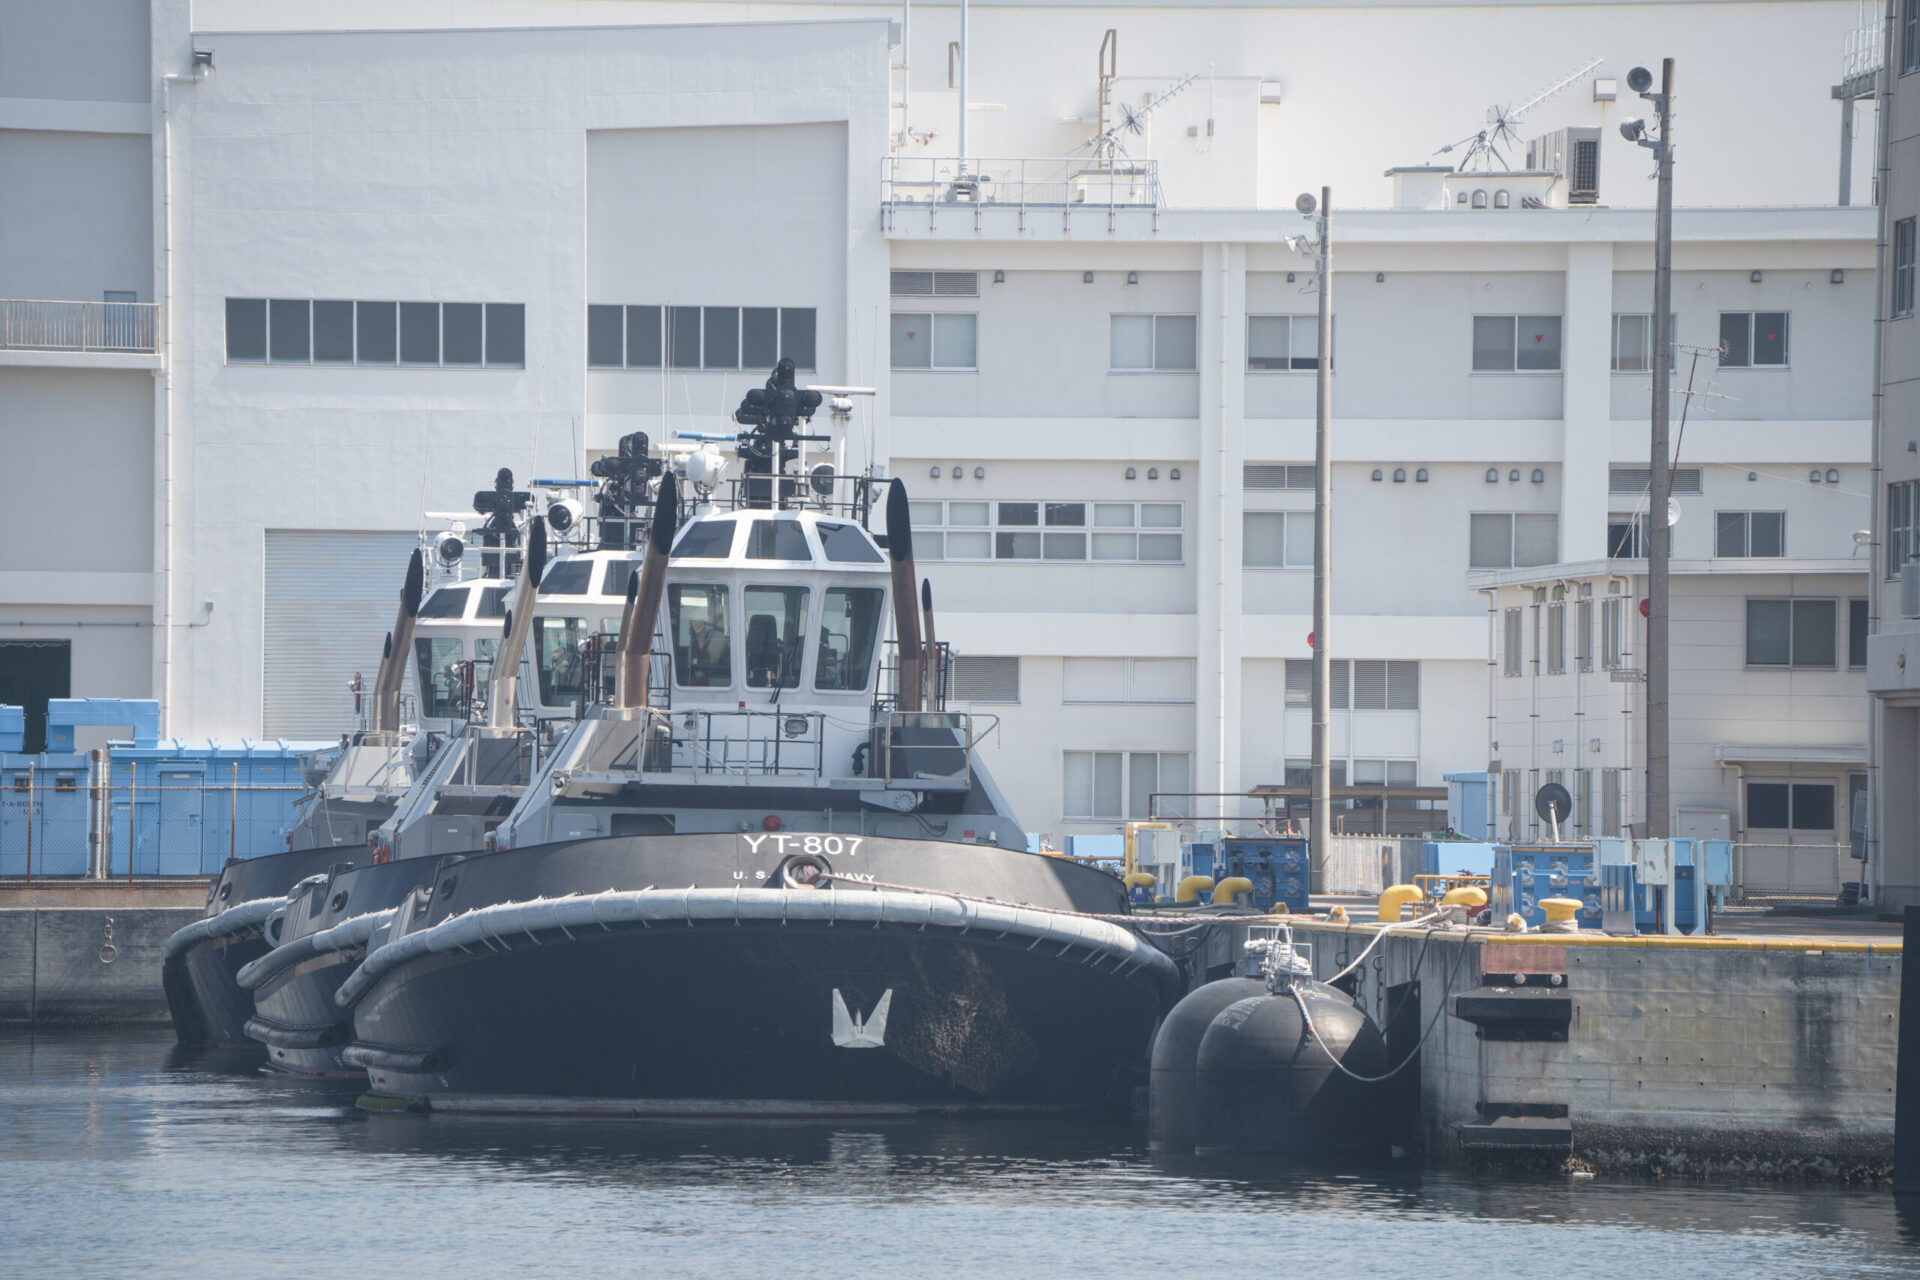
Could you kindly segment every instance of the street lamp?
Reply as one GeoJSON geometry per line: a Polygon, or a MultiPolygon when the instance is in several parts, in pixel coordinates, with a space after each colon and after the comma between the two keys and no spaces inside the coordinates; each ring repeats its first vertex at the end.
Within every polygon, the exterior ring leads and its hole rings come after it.
{"type": "Polygon", "coordinates": [[[1296,199],[1296,210],[1315,227],[1316,241],[1299,234],[1283,237],[1288,249],[1315,265],[1318,288],[1318,333],[1316,379],[1316,435],[1313,604],[1310,805],[1310,893],[1324,893],[1331,821],[1329,741],[1330,711],[1329,603],[1330,583],[1330,356],[1332,336],[1331,299],[1330,187],[1323,187],[1318,201],[1308,192],[1296,199]]]}
{"type": "MultiPolygon", "coordinates": [[[[1649,511],[1667,512],[1671,501],[1669,439],[1672,356],[1671,311],[1672,202],[1672,115],[1674,61],[1663,59],[1660,91],[1652,92],[1653,76],[1645,67],[1634,67],[1627,76],[1628,87],[1656,108],[1658,136],[1651,136],[1645,119],[1629,118],[1619,125],[1623,136],[1655,154],[1657,179],[1649,511]]],[[[1670,612],[1669,570],[1671,531],[1667,520],[1648,520],[1647,717],[1645,836],[1663,839],[1670,834],[1671,814],[1669,709],[1670,663],[1669,634],[1670,612]]]]}

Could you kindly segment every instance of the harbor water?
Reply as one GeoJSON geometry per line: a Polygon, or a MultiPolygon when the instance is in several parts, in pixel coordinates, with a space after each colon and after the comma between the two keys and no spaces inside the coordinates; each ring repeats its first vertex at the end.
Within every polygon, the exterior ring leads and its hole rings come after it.
{"type": "Polygon", "coordinates": [[[1398,1163],[1382,1168],[1305,1168],[1160,1161],[1148,1157],[1143,1126],[1054,1119],[719,1124],[485,1119],[360,1113],[353,1084],[262,1074],[244,1060],[186,1056],[163,1030],[0,1033],[0,1158],[7,1173],[0,1272],[10,1276],[349,1275],[995,1276],[1267,1274],[1390,1277],[1744,1275],[1788,1277],[1920,1275],[1920,1205],[1901,1206],[1885,1190],[1476,1173],[1398,1163]]]}

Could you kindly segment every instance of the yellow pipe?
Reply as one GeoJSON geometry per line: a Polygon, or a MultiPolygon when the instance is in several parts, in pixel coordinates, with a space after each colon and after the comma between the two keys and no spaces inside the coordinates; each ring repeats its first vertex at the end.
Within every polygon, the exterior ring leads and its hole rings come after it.
{"type": "Polygon", "coordinates": [[[1219,881],[1213,889],[1211,900],[1214,905],[1231,905],[1237,896],[1252,893],[1254,886],[1249,878],[1236,876],[1230,876],[1219,881]]]}
{"type": "Polygon", "coordinates": [[[1421,889],[1413,885],[1400,884],[1388,887],[1380,896],[1378,902],[1378,918],[1381,923],[1396,923],[1401,919],[1403,906],[1407,903],[1421,901],[1425,895],[1421,889]]]}
{"type": "Polygon", "coordinates": [[[1157,884],[1157,879],[1153,874],[1142,872],[1132,872],[1125,875],[1124,882],[1128,888],[1144,887],[1151,888],[1157,884]]]}
{"type": "Polygon", "coordinates": [[[1197,903],[1199,893],[1210,890],[1214,887],[1214,879],[1206,876],[1193,875],[1183,879],[1176,888],[1175,904],[1184,904],[1197,903]]]}
{"type": "Polygon", "coordinates": [[[1172,824],[1161,822],[1153,822],[1139,821],[1126,823],[1124,834],[1124,869],[1126,874],[1133,875],[1136,871],[1137,832],[1141,830],[1173,830],[1172,824]]]}
{"type": "Polygon", "coordinates": [[[1546,923],[1573,922],[1583,904],[1578,900],[1562,897],[1550,897],[1540,900],[1539,905],[1543,910],[1546,923]]]}
{"type": "Polygon", "coordinates": [[[1461,905],[1471,909],[1484,907],[1489,900],[1486,891],[1476,886],[1461,886],[1447,892],[1441,899],[1441,906],[1461,905]]]}

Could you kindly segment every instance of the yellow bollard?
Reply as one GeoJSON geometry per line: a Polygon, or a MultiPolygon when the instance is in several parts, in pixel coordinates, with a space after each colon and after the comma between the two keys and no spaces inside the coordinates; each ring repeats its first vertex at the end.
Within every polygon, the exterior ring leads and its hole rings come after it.
{"type": "Polygon", "coordinates": [[[1191,875],[1182,880],[1177,887],[1175,901],[1177,905],[1197,903],[1199,894],[1214,887],[1214,880],[1209,876],[1191,875]]]}
{"type": "Polygon", "coordinates": [[[1486,891],[1476,886],[1463,886],[1448,891],[1441,900],[1441,905],[1445,906],[1460,905],[1468,908],[1470,912],[1485,907],[1489,899],[1486,891]]]}
{"type": "Polygon", "coordinates": [[[1250,879],[1245,877],[1231,876],[1219,881],[1213,889],[1211,900],[1214,905],[1232,905],[1239,895],[1252,893],[1254,887],[1250,879]]]}
{"type": "Polygon", "coordinates": [[[1550,897],[1540,900],[1539,905],[1543,910],[1546,923],[1574,922],[1579,911],[1583,905],[1581,901],[1563,897],[1550,897]]]}
{"type": "Polygon", "coordinates": [[[1380,896],[1378,902],[1378,920],[1385,925],[1401,921],[1403,906],[1408,903],[1421,901],[1425,895],[1417,886],[1401,884],[1388,887],[1380,896]]]}

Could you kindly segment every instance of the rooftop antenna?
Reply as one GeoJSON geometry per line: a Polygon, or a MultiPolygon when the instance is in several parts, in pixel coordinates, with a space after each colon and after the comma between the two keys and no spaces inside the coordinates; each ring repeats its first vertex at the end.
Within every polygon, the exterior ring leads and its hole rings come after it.
{"type": "Polygon", "coordinates": [[[1098,78],[1096,135],[1087,143],[1097,163],[1110,164],[1125,151],[1125,135],[1143,135],[1145,119],[1154,111],[1197,81],[1197,73],[1185,76],[1164,92],[1136,108],[1113,99],[1113,88],[1117,75],[1117,29],[1109,28],[1104,34],[1098,56],[1098,78]]]}
{"type": "Polygon", "coordinates": [[[1485,127],[1467,137],[1439,148],[1433,155],[1437,157],[1464,146],[1467,150],[1455,170],[1463,173],[1479,168],[1490,172],[1495,161],[1503,170],[1511,168],[1500,148],[1518,144],[1519,138],[1516,126],[1522,116],[1548,99],[1570,87],[1602,64],[1602,58],[1592,58],[1576,70],[1520,104],[1512,106],[1492,105],[1487,110],[1485,127]]]}

